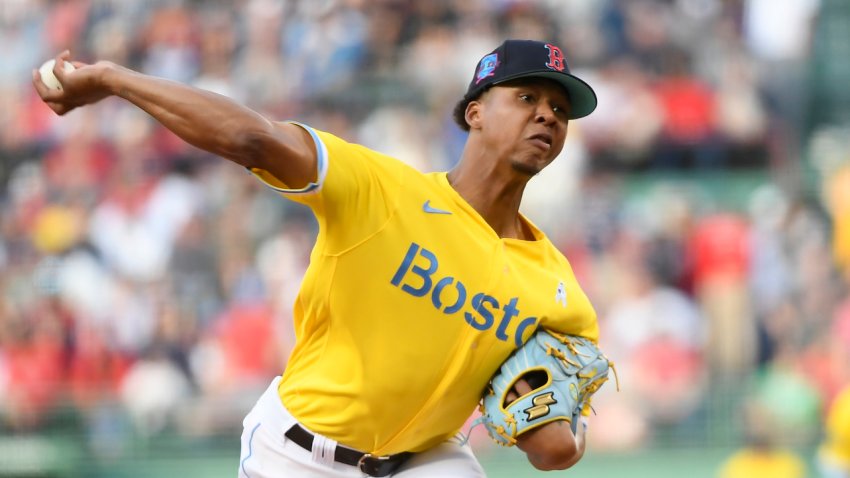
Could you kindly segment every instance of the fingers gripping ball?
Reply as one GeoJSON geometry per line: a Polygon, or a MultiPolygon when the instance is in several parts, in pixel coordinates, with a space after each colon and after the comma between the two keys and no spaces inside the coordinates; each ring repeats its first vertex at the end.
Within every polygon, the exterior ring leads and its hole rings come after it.
{"type": "MultiPolygon", "coordinates": [[[[43,64],[39,69],[41,80],[48,88],[56,90],[62,90],[62,85],[54,74],[53,70],[55,63],[55,59],[50,59],[43,64]]],[[[63,66],[65,73],[75,70],[74,64],[64,61],[63,66]]]]}
{"type": "Polygon", "coordinates": [[[585,338],[558,334],[544,330],[538,330],[527,343],[515,351],[503,364],[492,379],[481,403],[482,420],[490,436],[499,444],[505,446],[513,446],[521,434],[555,420],[567,420],[570,424],[575,434],[579,416],[589,414],[591,396],[608,380],[608,371],[614,366],[593,342],[585,338]],[[528,380],[534,389],[510,403],[506,403],[506,397],[519,379],[532,376],[535,380],[528,380]]]}

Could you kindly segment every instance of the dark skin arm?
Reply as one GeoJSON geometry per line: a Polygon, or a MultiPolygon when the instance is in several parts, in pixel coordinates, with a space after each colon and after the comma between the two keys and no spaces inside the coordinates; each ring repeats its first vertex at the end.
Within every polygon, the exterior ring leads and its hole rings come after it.
{"type": "Polygon", "coordinates": [[[68,73],[61,68],[62,62],[70,59],[70,53],[66,51],[57,56],[53,72],[63,86],[63,90],[51,90],[43,84],[38,71],[33,71],[32,82],[42,100],[57,114],[63,115],[79,107],[95,103],[110,96],[121,97],[148,113],[159,122],[189,144],[249,168],[259,168],[267,170],[291,188],[303,187],[316,179],[316,151],[308,133],[301,128],[292,124],[272,122],[255,112],[223,96],[168,80],[147,76],[109,62],[90,64],[72,62],[77,69],[68,73]]]}
{"type": "MultiPolygon", "coordinates": [[[[552,422],[522,434],[518,438],[517,447],[525,453],[529,461],[535,468],[545,471],[567,469],[576,464],[583,456],[585,449],[585,426],[581,423],[577,428],[577,435],[573,434],[569,422],[562,420],[552,422]]],[[[519,380],[515,386],[515,390],[508,393],[506,399],[510,402],[531,391],[531,386],[524,380],[519,380]]]]}

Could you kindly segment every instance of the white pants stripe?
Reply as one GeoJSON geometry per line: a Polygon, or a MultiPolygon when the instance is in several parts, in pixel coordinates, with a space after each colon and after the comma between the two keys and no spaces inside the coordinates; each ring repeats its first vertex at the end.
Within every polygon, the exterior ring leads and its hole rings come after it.
{"type": "MultiPolygon", "coordinates": [[[[286,431],[297,422],[281,403],[277,391],[281,377],[276,377],[244,419],[238,474],[239,478],[361,478],[366,476],[356,467],[325,459],[333,456],[334,441],[317,434],[314,443],[324,444],[310,452],[283,436],[286,431]]],[[[482,478],[486,476],[468,444],[461,444],[460,437],[455,437],[431,449],[413,456],[392,476],[399,478],[482,478]]]]}

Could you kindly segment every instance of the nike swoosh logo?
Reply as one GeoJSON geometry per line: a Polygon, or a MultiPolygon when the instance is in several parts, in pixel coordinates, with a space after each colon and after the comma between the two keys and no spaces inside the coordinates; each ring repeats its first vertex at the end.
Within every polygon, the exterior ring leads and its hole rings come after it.
{"type": "Polygon", "coordinates": [[[430,200],[426,200],[426,201],[423,205],[423,211],[427,213],[436,214],[446,214],[448,215],[453,213],[451,212],[446,210],[435,208],[430,205],[430,200]]]}

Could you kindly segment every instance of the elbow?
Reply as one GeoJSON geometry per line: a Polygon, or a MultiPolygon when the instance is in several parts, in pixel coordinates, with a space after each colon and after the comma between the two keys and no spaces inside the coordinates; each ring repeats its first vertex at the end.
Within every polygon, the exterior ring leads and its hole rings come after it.
{"type": "Polygon", "coordinates": [[[565,470],[571,467],[578,462],[578,458],[566,457],[552,457],[552,458],[540,460],[530,460],[531,464],[538,470],[543,471],[550,471],[565,470]]]}
{"type": "Polygon", "coordinates": [[[531,464],[537,469],[543,471],[564,470],[569,468],[579,461],[582,455],[574,441],[566,441],[558,443],[553,443],[540,448],[534,453],[529,453],[528,458],[531,464]]]}
{"type": "Polygon", "coordinates": [[[530,463],[536,468],[543,471],[562,470],[569,468],[575,464],[582,458],[585,449],[583,435],[575,436],[570,429],[569,422],[557,421],[530,431],[520,436],[517,444],[520,449],[525,452],[530,463]]]}

